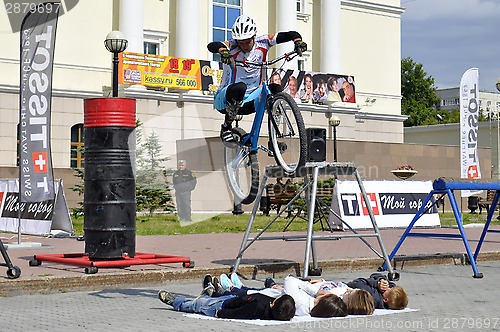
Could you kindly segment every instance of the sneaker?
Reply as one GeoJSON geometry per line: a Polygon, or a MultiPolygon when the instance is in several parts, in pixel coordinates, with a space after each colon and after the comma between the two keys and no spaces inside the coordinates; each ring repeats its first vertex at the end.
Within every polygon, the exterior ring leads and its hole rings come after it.
{"type": "Polygon", "coordinates": [[[160,290],[158,293],[158,297],[160,300],[162,302],[168,305],[173,306],[173,304],[175,297],[169,292],[164,290],[160,290]]]}
{"type": "Polygon", "coordinates": [[[222,124],[221,126],[220,137],[224,145],[229,148],[233,148],[237,146],[237,142],[231,130],[231,125],[227,124],[222,124]]]}
{"type": "Polygon", "coordinates": [[[264,282],[264,286],[267,288],[272,288],[272,286],[276,285],[276,283],[271,277],[267,277],[264,282]]]}
{"type": "Polygon", "coordinates": [[[210,274],[206,274],[203,279],[202,284],[202,289],[204,289],[210,285],[208,284],[212,284],[213,286],[212,277],[210,274]]]}
{"type": "Polygon", "coordinates": [[[217,277],[213,277],[212,284],[213,285],[215,289],[215,293],[220,294],[222,294],[226,292],[226,291],[221,285],[218,278],[217,277]]]}
{"type": "Polygon", "coordinates": [[[220,284],[224,290],[225,289],[227,291],[231,291],[232,288],[235,287],[235,286],[226,274],[221,274],[219,280],[220,280],[220,284]]]}
{"type": "Polygon", "coordinates": [[[200,298],[202,296],[207,296],[212,297],[212,296],[215,291],[215,287],[211,284],[213,283],[209,283],[207,287],[204,288],[200,294],[200,298]]]}
{"type": "Polygon", "coordinates": [[[237,274],[238,273],[232,273],[231,276],[231,281],[234,285],[234,286],[238,288],[242,288],[244,286],[240,279],[239,278],[237,274]]]}

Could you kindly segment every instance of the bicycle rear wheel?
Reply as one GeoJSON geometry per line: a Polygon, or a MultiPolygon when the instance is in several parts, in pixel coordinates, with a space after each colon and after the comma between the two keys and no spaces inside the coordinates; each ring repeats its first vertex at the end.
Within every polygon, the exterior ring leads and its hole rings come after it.
{"type": "MultiPolygon", "coordinates": [[[[239,145],[233,148],[224,147],[224,161],[226,178],[231,189],[234,195],[235,204],[250,204],[255,200],[259,186],[259,167],[256,153],[250,152],[250,148],[247,146],[241,146],[239,145]]],[[[233,128],[232,131],[239,143],[247,133],[242,128],[233,128]]]]}
{"type": "Polygon", "coordinates": [[[293,176],[304,166],[307,156],[307,146],[305,125],[299,109],[294,100],[288,94],[281,92],[274,96],[271,104],[268,109],[268,118],[269,136],[275,160],[283,170],[286,176],[293,176]]]}

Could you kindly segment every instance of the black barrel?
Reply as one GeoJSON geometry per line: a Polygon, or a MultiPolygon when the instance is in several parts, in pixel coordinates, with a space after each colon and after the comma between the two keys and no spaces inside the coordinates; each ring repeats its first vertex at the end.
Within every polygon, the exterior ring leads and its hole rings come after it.
{"type": "Polygon", "coordinates": [[[136,238],[136,208],[134,167],[135,163],[135,100],[119,98],[97,98],[85,100],[85,118],[84,125],[85,149],[84,156],[85,160],[84,171],[84,224],[85,252],[91,259],[117,259],[125,256],[134,257],[136,238]]]}

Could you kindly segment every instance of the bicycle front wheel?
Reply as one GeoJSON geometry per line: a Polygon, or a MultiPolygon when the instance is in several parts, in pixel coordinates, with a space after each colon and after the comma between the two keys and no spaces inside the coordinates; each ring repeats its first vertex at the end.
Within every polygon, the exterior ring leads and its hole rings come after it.
{"type": "MultiPolygon", "coordinates": [[[[224,146],[224,158],[225,172],[228,183],[234,195],[234,204],[250,204],[255,200],[259,186],[259,167],[256,153],[251,153],[249,147],[237,145],[236,147],[232,148],[224,146]]],[[[246,134],[244,130],[240,128],[233,128],[232,131],[239,143],[246,134]]]]}
{"type": "Polygon", "coordinates": [[[269,136],[272,150],[276,161],[285,173],[284,176],[293,176],[305,165],[307,156],[307,146],[305,125],[299,109],[294,100],[288,94],[281,92],[274,96],[271,104],[268,109],[268,118],[269,136]]]}

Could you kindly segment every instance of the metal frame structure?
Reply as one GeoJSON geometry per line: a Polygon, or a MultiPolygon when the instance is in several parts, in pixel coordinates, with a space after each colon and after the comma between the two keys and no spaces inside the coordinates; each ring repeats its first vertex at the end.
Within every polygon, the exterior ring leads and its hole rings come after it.
{"type": "MultiPolygon", "coordinates": [[[[250,232],[253,225],[260,201],[268,178],[273,178],[282,177],[282,171],[278,166],[274,165],[266,167],[257,195],[247,227],[243,237],[242,243],[233,268],[233,272],[237,272],[239,266],[244,252],[257,240],[306,240],[305,256],[304,261],[303,278],[307,278],[310,275],[320,275],[314,249],[314,241],[344,238],[358,237],[373,251],[381,258],[385,260],[390,279],[395,280],[399,279],[399,274],[394,272],[387,254],[368,198],[360,176],[354,163],[350,162],[307,162],[303,169],[308,172],[304,177],[304,185],[298,190],[296,195],[278,215],[271,220],[255,237],[250,238],[250,232]],[[317,199],[316,195],[318,175],[334,175],[336,180],[338,176],[348,176],[353,175],[357,181],[367,208],[374,232],[363,234],[358,233],[344,222],[337,213],[329,207],[331,213],[333,213],[355,234],[314,235],[313,225],[317,199]],[[306,235],[274,236],[261,236],[293,202],[307,190],[305,197],[308,209],[308,226],[306,235]],[[378,253],[363,237],[376,237],[382,253],[378,253]],[[312,256],[313,267],[310,274],[309,266],[311,254],[312,256]]],[[[323,201],[319,203],[326,205],[323,201]]]]}
{"type": "MultiPolygon", "coordinates": [[[[488,229],[497,206],[500,195],[500,182],[486,182],[464,181],[448,181],[443,178],[438,178],[433,183],[433,190],[429,193],[427,197],[411,222],[408,226],[398,242],[389,256],[389,259],[392,260],[406,238],[410,236],[417,237],[457,238],[461,238],[464,244],[468,258],[473,270],[473,278],[482,278],[483,274],[479,272],[476,265],[476,261],[480,251],[483,242],[487,232],[500,232],[500,231],[488,229]],[[487,218],[481,235],[476,247],[474,254],[473,254],[468,241],[463,224],[462,216],[453,190],[497,190],[488,213],[487,218]],[[460,234],[445,234],[427,233],[421,232],[411,233],[412,228],[419,218],[435,205],[444,195],[448,195],[455,218],[460,234]],[[428,202],[432,202],[432,197],[436,194],[441,196],[427,207],[428,202]]],[[[384,270],[386,263],[380,268],[384,270]]]]}
{"type": "Polygon", "coordinates": [[[7,267],[7,275],[9,279],[15,279],[19,277],[21,273],[21,269],[17,266],[14,266],[12,262],[2,241],[0,239],[0,251],[5,262],[6,263],[0,263],[0,267],[1,266],[7,267]]]}

